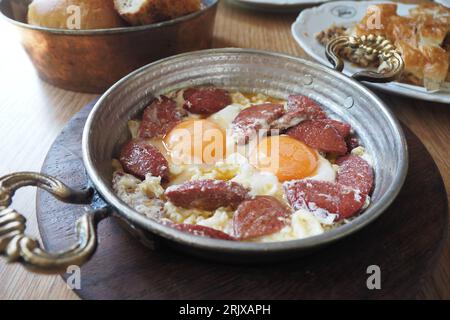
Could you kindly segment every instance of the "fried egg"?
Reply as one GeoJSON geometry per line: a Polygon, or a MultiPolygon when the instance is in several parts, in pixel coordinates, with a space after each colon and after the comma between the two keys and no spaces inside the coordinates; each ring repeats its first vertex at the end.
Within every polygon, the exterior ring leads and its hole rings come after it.
{"type": "Polygon", "coordinates": [[[280,181],[285,181],[304,178],[313,174],[318,166],[318,156],[316,152],[298,140],[288,136],[272,136],[261,139],[256,148],[250,155],[250,162],[261,171],[266,171],[271,172],[277,176],[280,181]]]}
{"type": "Polygon", "coordinates": [[[164,138],[164,143],[174,164],[213,164],[223,159],[226,151],[226,139],[224,130],[215,122],[204,119],[188,119],[175,126],[164,138]]]}
{"type": "Polygon", "coordinates": [[[308,178],[327,181],[334,181],[336,174],[334,169],[329,161],[323,157],[315,150],[309,147],[300,141],[291,137],[284,135],[279,136],[272,136],[264,138],[258,145],[250,157],[250,162],[261,171],[266,171],[271,172],[277,176],[280,182],[308,178]]]}
{"type": "MultiPolygon", "coordinates": [[[[286,135],[264,137],[257,143],[238,147],[231,135],[231,126],[234,119],[246,106],[238,103],[234,103],[205,119],[189,118],[176,126],[164,137],[164,144],[166,148],[172,174],[183,176],[181,180],[206,179],[233,180],[249,188],[252,195],[275,195],[280,192],[279,184],[286,181],[308,178],[313,179],[334,182],[336,177],[336,170],[330,162],[317,151],[298,140],[286,135]]],[[[175,181],[182,182],[175,177],[175,181]]]]}

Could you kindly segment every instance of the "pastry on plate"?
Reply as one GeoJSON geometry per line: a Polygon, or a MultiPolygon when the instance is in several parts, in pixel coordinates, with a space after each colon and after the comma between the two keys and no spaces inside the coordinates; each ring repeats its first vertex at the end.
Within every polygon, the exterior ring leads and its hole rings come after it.
{"type": "MultiPolygon", "coordinates": [[[[438,4],[426,3],[411,9],[408,16],[398,16],[397,11],[397,5],[390,3],[370,5],[364,17],[357,23],[349,27],[339,26],[334,25],[328,29],[321,32],[317,35],[318,41],[324,45],[331,39],[337,36],[346,35],[358,36],[372,34],[384,36],[394,43],[405,61],[405,70],[400,81],[406,83],[422,86],[429,90],[437,90],[450,87],[449,81],[450,77],[449,69],[450,61],[450,9],[438,4]]],[[[353,54],[352,50],[347,49],[339,54],[344,58],[361,67],[378,67],[374,61],[368,61],[353,54]]]]}

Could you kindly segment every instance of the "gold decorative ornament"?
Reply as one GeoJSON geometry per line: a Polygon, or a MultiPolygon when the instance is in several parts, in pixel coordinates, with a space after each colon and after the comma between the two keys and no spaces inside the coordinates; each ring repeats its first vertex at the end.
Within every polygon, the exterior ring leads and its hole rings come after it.
{"type": "Polygon", "coordinates": [[[0,178],[0,254],[6,257],[9,262],[19,262],[32,271],[42,273],[58,273],[66,271],[68,266],[75,265],[79,266],[88,260],[94,253],[97,245],[96,228],[98,222],[109,215],[108,209],[89,210],[77,221],[76,228],[78,239],[76,244],[64,251],[55,253],[50,253],[42,249],[38,241],[25,235],[26,219],[19,213],[10,207],[15,192],[22,187],[33,186],[44,189],[61,201],[74,204],[90,204],[93,194],[93,188],[79,191],[71,189],[57,179],[39,173],[21,172],[8,175],[0,178]]]}
{"type": "Polygon", "coordinates": [[[352,75],[356,80],[382,83],[394,81],[400,77],[404,68],[404,61],[397,49],[389,40],[382,36],[377,36],[372,34],[365,36],[339,36],[329,41],[326,47],[326,54],[327,58],[336,70],[341,72],[344,67],[343,59],[339,56],[339,52],[346,48],[350,48],[353,52],[353,54],[361,57],[368,61],[373,62],[379,59],[379,67],[377,72],[373,71],[362,71],[352,75]]]}

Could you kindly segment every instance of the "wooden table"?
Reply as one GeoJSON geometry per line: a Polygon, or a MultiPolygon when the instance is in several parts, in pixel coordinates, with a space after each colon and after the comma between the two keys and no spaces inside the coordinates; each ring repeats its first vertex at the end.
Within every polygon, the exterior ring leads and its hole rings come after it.
{"type": "MultiPolygon", "coordinates": [[[[3,43],[0,52],[0,147],[1,153],[0,176],[12,172],[29,170],[38,171],[50,146],[66,122],[78,111],[96,96],[65,91],[42,82],[37,76],[25,53],[19,45],[17,37],[5,22],[1,20],[0,27],[3,43]]],[[[290,14],[257,13],[241,9],[222,1],[219,8],[215,32],[215,47],[245,47],[282,52],[297,56],[307,57],[302,49],[296,44],[291,35],[290,27],[297,15],[290,14]]],[[[380,97],[390,106],[398,117],[423,141],[435,160],[445,181],[446,189],[450,191],[450,106],[442,104],[421,101],[386,95],[380,93],[380,97]]],[[[0,299],[78,299],[59,276],[33,275],[17,265],[7,265],[0,260],[0,299]]],[[[448,241],[435,271],[423,284],[418,298],[437,299],[450,299],[450,241],[448,241]]],[[[35,215],[35,189],[26,189],[18,192],[14,206],[28,217],[28,234],[38,236],[35,215]]]]}

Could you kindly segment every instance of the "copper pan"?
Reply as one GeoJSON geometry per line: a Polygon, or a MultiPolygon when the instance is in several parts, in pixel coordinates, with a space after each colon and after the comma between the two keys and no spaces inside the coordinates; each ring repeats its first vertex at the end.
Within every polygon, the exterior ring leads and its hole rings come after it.
{"type": "MultiPolygon", "coordinates": [[[[89,187],[96,189],[73,190],[55,178],[38,173],[26,172],[14,173],[0,178],[0,256],[5,256],[9,262],[19,262],[32,271],[48,273],[61,272],[71,265],[80,265],[89,260],[95,251],[97,240],[96,226],[99,221],[112,215],[118,218],[136,238],[148,246],[156,239],[183,252],[224,263],[272,263],[306,254],[349,236],[373,222],[385,211],[399,193],[406,176],[408,165],[407,145],[400,125],[384,103],[372,92],[360,84],[357,80],[384,82],[400,77],[403,67],[403,61],[393,48],[385,43],[385,51],[381,50],[374,56],[383,60],[387,67],[382,73],[359,73],[350,78],[325,66],[283,54],[247,49],[214,49],[182,54],[150,64],[130,74],[114,85],[102,96],[90,113],[84,129],[82,144],[83,159],[90,181],[89,187]],[[371,197],[371,204],[363,213],[348,223],[313,237],[289,241],[262,243],[218,240],[183,232],[148,218],[131,208],[116,195],[111,185],[113,170],[111,162],[118,154],[120,146],[129,139],[128,120],[135,119],[155,96],[183,88],[206,84],[244,92],[263,93],[284,100],[292,93],[305,95],[319,102],[326,111],[334,117],[350,124],[371,157],[375,174],[375,187],[371,197]],[[76,226],[78,240],[73,246],[61,252],[51,253],[40,247],[38,240],[26,235],[26,223],[24,217],[12,207],[13,194],[24,186],[35,186],[49,192],[58,199],[69,203],[90,204],[76,226]]],[[[342,63],[336,52],[345,46],[371,47],[384,40],[373,37],[363,38],[338,38],[327,47],[328,55],[335,68],[340,69],[342,63]]]]}
{"type": "Polygon", "coordinates": [[[101,93],[130,72],[142,66],[159,59],[180,53],[204,49],[211,47],[214,24],[218,0],[202,0],[204,7],[201,11],[189,15],[165,22],[143,26],[88,30],[76,30],[56,29],[33,26],[26,23],[27,8],[31,0],[0,0],[0,11],[3,16],[18,29],[22,43],[25,49],[42,79],[54,85],[68,90],[92,93],[101,93]]]}

